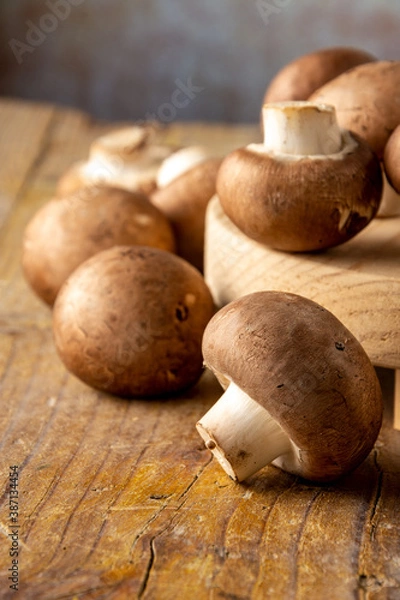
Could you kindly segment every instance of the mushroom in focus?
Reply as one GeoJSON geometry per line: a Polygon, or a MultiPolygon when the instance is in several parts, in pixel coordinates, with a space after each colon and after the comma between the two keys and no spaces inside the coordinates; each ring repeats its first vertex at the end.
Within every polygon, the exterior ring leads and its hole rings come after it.
{"type": "Polygon", "coordinates": [[[269,463],[306,479],[320,482],[333,480],[355,469],[371,451],[380,430],[382,418],[382,399],[380,387],[374,368],[359,342],[334,315],[313,301],[294,294],[266,291],[243,296],[222,308],[211,320],[204,333],[203,352],[205,363],[214,373],[226,391],[197,424],[198,432],[226,472],[235,480],[243,481],[269,463]]]}
{"type": "Polygon", "coordinates": [[[151,195],[151,200],[167,217],[173,228],[177,244],[177,253],[200,270],[203,268],[204,237],[206,208],[211,197],[215,194],[217,174],[222,160],[218,158],[211,158],[206,150],[200,147],[187,147],[175,153],[166,159],[160,169],[158,177],[158,189],[151,195]]]}
{"type": "Polygon", "coordinates": [[[141,126],[137,125],[112,131],[94,140],[90,148],[88,161],[80,161],[72,165],[60,179],[58,183],[57,192],[58,197],[69,194],[83,187],[93,185],[106,184],[134,191],[141,191],[149,195],[155,188],[157,173],[161,163],[176,149],[154,142],[155,130],[150,126],[141,126]]]}
{"type": "Polygon", "coordinates": [[[172,253],[175,249],[174,234],[167,219],[143,194],[106,186],[85,187],[71,195],[53,199],[44,205],[33,217],[26,228],[23,241],[22,264],[26,279],[40,298],[49,304],[53,304],[61,286],[74,269],[88,258],[100,251],[116,245],[145,245],[157,247],[172,253]]]}
{"type": "Polygon", "coordinates": [[[325,249],[345,242],[363,229],[375,215],[378,209],[382,192],[382,177],[379,161],[367,144],[351,132],[338,127],[334,107],[306,102],[284,102],[268,104],[263,107],[264,133],[264,143],[250,145],[232,152],[223,161],[217,177],[217,192],[225,213],[238,228],[250,238],[279,250],[292,251],[309,251],[325,249]]]}
{"type": "Polygon", "coordinates": [[[329,47],[299,57],[289,63],[276,74],[269,85],[265,94],[264,103],[294,100],[307,100],[313,92],[329,81],[346,71],[360,64],[371,62],[377,59],[369,53],[359,49],[350,47],[329,47]]]}
{"type": "Polygon", "coordinates": [[[117,395],[129,397],[149,397],[178,392],[194,384],[203,372],[201,343],[204,330],[214,311],[213,300],[204,279],[194,267],[175,255],[159,249],[142,246],[117,246],[97,254],[80,265],[63,285],[54,305],[53,318],[54,338],[60,357],[68,369],[80,379],[91,386],[117,395]]]}

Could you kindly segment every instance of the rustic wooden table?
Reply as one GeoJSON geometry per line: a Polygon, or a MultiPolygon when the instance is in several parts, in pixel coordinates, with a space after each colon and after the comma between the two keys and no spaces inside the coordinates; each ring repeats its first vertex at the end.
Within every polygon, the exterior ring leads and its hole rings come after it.
{"type": "MultiPolygon", "coordinates": [[[[20,274],[20,247],[23,228],[36,209],[51,197],[57,178],[73,161],[86,155],[90,141],[107,128],[78,112],[4,99],[0,101],[0,371],[1,396],[0,427],[1,466],[0,551],[0,598],[46,599],[156,599],[297,600],[400,599],[400,433],[391,429],[392,372],[379,370],[387,405],[384,426],[373,453],[353,474],[333,485],[313,486],[270,466],[242,485],[232,482],[204,448],[193,425],[220,395],[219,385],[208,372],[191,391],[168,401],[121,400],[88,388],[66,372],[55,352],[52,339],[50,310],[33,295],[20,274]],[[17,564],[9,554],[18,549],[17,564]],[[15,578],[19,591],[10,588],[15,578]]],[[[257,127],[175,123],[160,134],[171,143],[209,143],[224,151],[256,138],[257,127]]]]}

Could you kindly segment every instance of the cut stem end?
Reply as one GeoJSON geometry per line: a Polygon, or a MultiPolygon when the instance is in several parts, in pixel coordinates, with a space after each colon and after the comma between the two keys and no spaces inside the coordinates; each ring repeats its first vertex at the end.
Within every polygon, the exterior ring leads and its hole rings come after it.
{"type": "Polygon", "coordinates": [[[272,152],[284,154],[308,156],[317,155],[328,155],[338,153],[342,148],[342,134],[337,122],[335,110],[333,106],[312,103],[307,101],[299,102],[289,102],[273,103],[264,105],[262,110],[264,135],[264,144],[265,152],[272,152]]]}
{"type": "Polygon", "coordinates": [[[228,475],[234,480],[242,481],[255,473],[260,469],[282,455],[292,451],[293,447],[289,437],[265,409],[232,382],[226,391],[217,402],[196,425],[198,431],[206,446],[213,454],[228,475]]]}

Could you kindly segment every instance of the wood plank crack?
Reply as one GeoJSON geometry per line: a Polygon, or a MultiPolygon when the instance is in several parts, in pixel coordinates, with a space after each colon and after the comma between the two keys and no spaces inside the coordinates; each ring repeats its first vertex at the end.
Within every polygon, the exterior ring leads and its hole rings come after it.
{"type": "Polygon", "coordinates": [[[179,500],[183,498],[183,502],[178,506],[177,511],[178,512],[186,502],[186,498],[189,492],[198,481],[204,471],[212,461],[213,460],[213,456],[211,455],[208,459],[206,463],[199,469],[198,473],[196,473],[193,479],[179,496],[179,500]]]}
{"type": "Polygon", "coordinates": [[[150,555],[148,563],[146,569],[145,574],[138,593],[138,599],[142,598],[142,597],[145,592],[155,560],[155,540],[157,536],[155,534],[150,540],[150,555]]]}
{"type": "Polygon", "coordinates": [[[375,495],[372,505],[370,518],[369,521],[371,529],[370,530],[370,539],[372,542],[375,538],[375,533],[379,519],[378,510],[380,503],[382,494],[383,476],[383,471],[379,464],[378,459],[378,451],[376,448],[373,455],[374,457],[374,463],[377,470],[378,476],[375,495]]]}
{"type": "Polygon", "coordinates": [[[359,591],[360,600],[368,600],[370,593],[378,591],[383,587],[388,587],[389,582],[383,580],[369,571],[367,558],[371,553],[376,542],[375,538],[379,519],[379,510],[382,499],[383,479],[383,470],[378,461],[378,450],[376,447],[373,452],[373,462],[377,474],[375,490],[370,503],[369,515],[365,525],[364,541],[361,546],[359,554],[357,582],[357,586],[359,591]]]}
{"type": "MultiPolygon", "coordinates": [[[[108,447],[93,473],[91,478],[85,490],[71,511],[68,518],[65,523],[61,534],[59,538],[58,543],[55,547],[53,554],[48,561],[48,565],[51,565],[56,558],[67,534],[67,531],[72,520],[90,491],[93,482],[101,471],[109,456],[111,449],[112,448],[108,447]]],[[[127,406],[121,415],[117,430],[118,433],[123,425],[126,416],[127,406]]],[[[84,442],[87,436],[87,430],[94,422],[90,422],[83,433],[79,447],[84,442]]],[[[94,548],[92,547],[90,550],[87,558],[91,556],[94,548]]],[[[96,404],[94,413],[96,413],[100,405],[96,404]]],[[[77,457],[74,455],[68,465],[77,457]]],[[[102,528],[104,527],[104,522],[102,528]]]]}
{"type": "MultiPolygon", "coordinates": [[[[168,530],[172,527],[175,517],[180,514],[181,509],[187,500],[187,496],[189,492],[198,481],[204,471],[212,461],[213,457],[211,455],[205,464],[203,464],[199,470],[194,476],[192,480],[186,487],[184,491],[180,494],[179,499],[183,501],[175,508],[173,516],[161,530],[157,532],[150,538],[149,547],[150,554],[142,582],[139,589],[138,598],[142,598],[146,591],[149,580],[156,561],[156,540],[168,530]]],[[[154,516],[148,521],[143,529],[136,537],[133,546],[135,545],[152,523],[165,509],[168,505],[167,501],[154,516]]]]}
{"type": "Polygon", "coordinates": [[[299,562],[298,558],[302,548],[302,539],[303,535],[307,522],[309,516],[318,498],[323,494],[323,490],[321,489],[315,492],[313,496],[309,501],[305,509],[303,519],[298,531],[296,542],[296,545],[298,549],[297,556],[297,561],[294,567],[293,572],[293,583],[292,587],[295,598],[299,592],[299,562]]]}

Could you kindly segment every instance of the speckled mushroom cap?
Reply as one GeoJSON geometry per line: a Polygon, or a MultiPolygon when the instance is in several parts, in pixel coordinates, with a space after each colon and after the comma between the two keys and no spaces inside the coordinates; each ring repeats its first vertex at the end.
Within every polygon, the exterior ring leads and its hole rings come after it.
{"type": "Polygon", "coordinates": [[[53,328],[56,347],[66,367],[79,378],[91,386],[122,396],[147,397],[177,392],[195,383],[200,376],[203,368],[201,346],[203,331],[214,311],[213,300],[201,274],[187,262],[175,255],[159,249],[142,246],[116,246],[97,254],[81,265],[65,282],[56,300],[53,313],[53,328]]]}
{"type": "Polygon", "coordinates": [[[370,453],[379,432],[382,416],[382,401],[380,387],[374,368],[360,344],[335,316],[313,301],[293,294],[266,291],[250,294],[230,303],[216,314],[206,328],[203,340],[203,351],[205,363],[217,376],[225,387],[230,380],[267,410],[289,436],[298,450],[298,455],[285,455],[273,463],[291,472],[311,480],[328,481],[354,469],[370,453]]]}
{"type": "Polygon", "coordinates": [[[389,182],[399,195],[400,193],[400,123],[393,132],[389,139],[388,143],[386,145],[384,153],[384,160],[383,160],[385,172],[389,182]]]}
{"type": "Polygon", "coordinates": [[[339,125],[343,128],[351,130],[367,141],[370,146],[380,158],[382,158],[385,146],[392,132],[400,122],[400,61],[377,61],[358,66],[333,79],[313,93],[309,99],[313,102],[330,104],[335,106],[339,125]]]}
{"type": "Polygon", "coordinates": [[[214,157],[201,162],[183,173],[166,186],[158,189],[151,195],[151,200],[156,207],[165,214],[173,228],[177,242],[177,253],[199,269],[203,270],[203,260],[205,217],[206,209],[209,201],[215,193],[217,173],[222,160],[214,157]]]}
{"type": "Polygon", "coordinates": [[[344,72],[360,64],[371,62],[377,60],[371,54],[360,49],[349,47],[329,47],[299,57],[289,63],[278,72],[272,80],[267,89],[264,99],[264,103],[291,100],[307,100],[312,93],[327,82],[344,72]]]}
{"type": "Polygon", "coordinates": [[[117,245],[146,245],[160,248],[171,252],[175,251],[175,241],[172,229],[167,219],[143,194],[106,186],[91,186],[77,191],[73,194],[49,201],[36,213],[26,227],[23,241],[22,264],[25,276],[34,290],[45,302],[52,305],[61,286],[69,275],[84,261],[101,250],[117,245]]]}
{"type": "Polygon", "coordinates": [[[279,250],[299,252],[319,250],[343,243],[363,229],[376,214],[381,200],[382,182],[380,163],[366,143],[347,131],[346,136],[354,142],[347,151],[320,157],[300,156],[292,158],[256,152],[249,146],[230,153],[223,161],[217,177],[217,192],[224,211],[236,226],[250,238],[279,250]]]}

